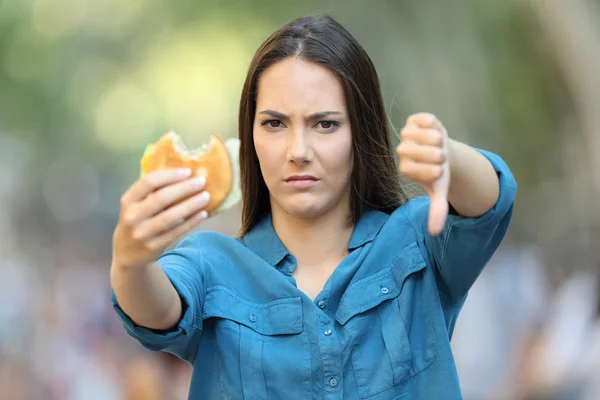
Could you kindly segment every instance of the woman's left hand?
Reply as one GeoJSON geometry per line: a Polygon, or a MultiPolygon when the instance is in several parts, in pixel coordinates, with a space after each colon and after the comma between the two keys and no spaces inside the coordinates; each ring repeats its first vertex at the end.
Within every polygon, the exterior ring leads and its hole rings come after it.
{"type": "Polygon", "coordinates": [[[400,133],[401,142],[396,150],[400,158],[400,173],[414,181],[424,186],[431,200],[428,223],[428,230],[430,234],[437,235],[441,233],[447,218],[449,210],[448,195],[450,180],[449,153],[448,148],[448,135],[444,125],[431,113],[418,113],[410,116],[400,133]]]}

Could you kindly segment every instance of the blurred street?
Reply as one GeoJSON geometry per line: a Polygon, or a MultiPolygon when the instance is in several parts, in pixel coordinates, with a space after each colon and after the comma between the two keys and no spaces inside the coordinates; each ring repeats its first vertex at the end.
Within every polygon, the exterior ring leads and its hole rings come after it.
{"type": "MultiPolygon", "coordinates": [[[[459,318],[452,341],[465,400],[600,400],[600,4],[592,0],[524,0],[326,1],[280,2],[276,0],[239,2],[140,0],[0,0],[0,293],[0,400],[186,400],[191,370],[188,365],[167,354],[148,353],[120,325],[110,303],[109,282],[112,233],[118,217],[120,196],[139,176],[139,161],[145,146],[168,130],[176,130],[191,148],[206,143],[213,132],[225,138],[236,137],[239,99],[246,70],[256,48],[277,27],[300,15],[327,12],[345,26],[368,51],[379,73],[390,121],[396,132],[412,112],[434,112],[445,124],[451,137],[502,156],[513,171],[519,187],[513,220],[505,241],[475,284],[459,318]]],[[[240,226],[239,206],[198,226],[235,236],[240,226]]],[[[409,192],[416,196],[422,191],[414,184],[409,192]]]]}

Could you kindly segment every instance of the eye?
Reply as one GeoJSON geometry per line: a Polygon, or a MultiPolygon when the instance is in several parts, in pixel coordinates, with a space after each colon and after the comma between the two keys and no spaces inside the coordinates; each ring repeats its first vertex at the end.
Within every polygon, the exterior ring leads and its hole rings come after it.
{"type": "Polygon", "coordinates": [[[320,128],[322,130],[329,132],[336,130],[340,125],[340,123],[336,121],[330,120],[324,120],[326,121],[322,121],[318,122],[316,126],[320,128]]]}
{"type": "Polygon", "coordinates": [[[285,127],[285,125],[279,120],[272,119],[270,120],[266,120],[261,122],[261,126],[263,126],[269,129],[276,129],[285,127]]]}

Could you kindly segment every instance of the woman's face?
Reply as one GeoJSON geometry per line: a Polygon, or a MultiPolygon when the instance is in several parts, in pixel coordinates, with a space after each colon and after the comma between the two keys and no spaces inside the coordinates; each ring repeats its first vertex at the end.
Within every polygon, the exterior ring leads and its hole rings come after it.
{"type": "Polygon", "coordinates": [[[264,71],[258,83],[255,120],[253,130],[254,143],[262,174],[270,193],[272,212],[281,210],[300,218],[315,218],[334,210],[349,210],[350,181],[353,164],[351,131],[343,88],[335,75],[326,68],[316,64],[290,57],[275,64],[264,71]]]}

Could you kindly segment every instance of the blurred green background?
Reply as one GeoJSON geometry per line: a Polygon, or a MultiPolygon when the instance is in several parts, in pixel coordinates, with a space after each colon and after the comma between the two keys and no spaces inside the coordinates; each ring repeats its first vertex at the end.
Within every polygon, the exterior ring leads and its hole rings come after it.
{"type": "MultiPolygon", "coordinates": [[[[117,220],[120,195],[137,179],[142,149],[168,129],[176,130],[192,148],[206,142],[213,131],[226,138],[237,136],[237,107],[246,70],[256,48],[270,33],[293,18],[307,14],[329,13],[347,28],[367,50],[379,72],[390,121],[397,132],[412,112],[432,111],[445,123],[451,137],[500,154],[511,167],[520,186],[513,221],[505,242],[475,287],[457,327],[456,356],[466,399],[565,398],[600,398],[591,373],[600,361],[600,335],[597,326],[597,274],[600,267],[600,112],[600,5],[592,0],[322,1],[284,2],[279,1],[51,0],[0,0],[0,303],[0,399],[165,399],[186,398],[189,369],[171,358],[143,352],[121,329],[110,307],[108,293],[112,230],[117,220]],[[494,326],[481,322],[491,313],[494,326]],[[583,362],[587,368],[570,368],[583,362]]],[[[240,226],[239,207],[200,226],[234,235],[240,226]]]]}

